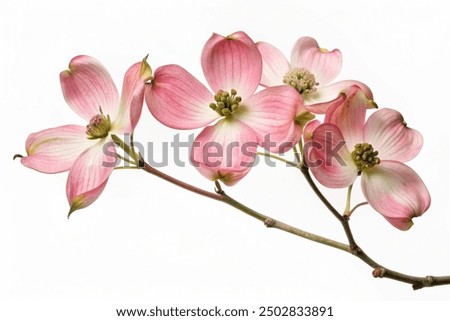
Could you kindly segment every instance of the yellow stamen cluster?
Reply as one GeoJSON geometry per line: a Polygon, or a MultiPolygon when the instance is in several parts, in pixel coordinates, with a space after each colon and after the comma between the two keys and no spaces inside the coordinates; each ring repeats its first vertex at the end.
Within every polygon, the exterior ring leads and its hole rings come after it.
{"type": "Polygon", "coordinates": [[[237,92],[235,89],[231,89],[230,93],[226,91],[219,90],[214,97],[215,103],[209,103],[209,107],[216,111],[219,115],[227,117],[229,116],[237,110],[242,99],[240,96],[237,96],[237,92]]]}
{"type": "Polygon", "coordinates": [[[350,154],[359,171],[366,169],[371,168],[380,163],[380,158],[376,156],[378,155],[378,151],[375,151],[372,145],[367,143],[361,143],[355,145],[355,150],[350,154]]]}
{"type": "Polygon", "coordinates": [[[320,84],[316,82],[315,77],[310,71],[304,68],[295,68],[287,73],[283,78],[284,83],[289,85],[296,89],[300,94],[306,94],[314,92],[317,90],[316,86],[320,84]]]}

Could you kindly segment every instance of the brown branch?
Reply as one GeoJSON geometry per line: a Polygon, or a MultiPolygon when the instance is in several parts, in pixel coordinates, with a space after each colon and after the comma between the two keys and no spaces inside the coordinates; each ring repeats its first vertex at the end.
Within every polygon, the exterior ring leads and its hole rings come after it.
{"type": "Polygon", "coordinates": [[[348,239],[349,245],[344,244],[312,233],[307,232],[274,219],[258,212],[246,206],[227,195],[222,189],[216,189],[216,193],[209,192],[177,179],[158,170],[143,162],[142,169],[147,172],[163,179],[177,186],[195,193],[227,204],[239,210],[264,223],[269,228],[275,228],[294,235],[338,249],[352,254],[373,268],[372,276],[378,278],[389,278],[401,282],[411,284],[415,291],[424,287],[431,287],[450,284],[450,276],[429,276],[421,277],[404,274],[387,268],[375,261],[370,257],[359,247],[354,239],[348,220],[338,212],[324,196],[311,178],[308,167],[302,165],[300,169],[313,190],[319,198],[336,218],[341,222],[348,239]]]}
{"type": "Polygon", "coordinates": [[[430,287],[442,285],[450,285],[450,276],[429,276],[421,277],[404,274],[384,267],[377,263],[361,250],[361,248],[357,248],[360,250],[354,255],[363,261],[370,266],[374,268],[372,273],[373,277],[378,278],[387,278],[412,285],[413,290],[417,290],[426,287],[430,287]]]}
{"type": "MultiPolygon", "coordinates": [[[[389,278],[401,282],[411,284],[415,291],[424,287],[429,287],[441,285],[446,285],[450,284],[450,276],[432,276],[418,277],[405,274],[386,268],[383,265],[379,264],[366,254],[356,242],[354,238],[349,224],[348,217],[339,213],[336,209],[326,198],[322,193],[313,180],[310,174],[309,169],[306,164],[302,164],[299,168],[312,189],[318,197],[332,214],[337,218],[343,227],[349,243],[350,250],[349,252],[373,268],[374,268],[372,275],[377,278],[389,278]]],[[[365,204],[366,203],[362,203],[358,205],[365,204]]]]}

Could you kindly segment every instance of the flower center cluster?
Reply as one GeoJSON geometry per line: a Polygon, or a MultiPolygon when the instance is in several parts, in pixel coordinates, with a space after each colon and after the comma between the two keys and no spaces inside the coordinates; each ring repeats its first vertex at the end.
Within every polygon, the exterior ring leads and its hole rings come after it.
{"type": "Polygon", "coordinates": [[[300,94],[304,94],[311,93],[316,91],[316,87],[320,84],[316,82],[315,77],[311,72],[304,68],[295,68],[284,75],[283,80],[284,83],[290,85],[296,89],[300,94]]]}
{"type": "Polygon", "coordinates": [[[371,144],[365,143],[355,144],[355,150],[350,154],[359,171],[366,169],[371,168],[380,163],[380,158],[376,156],[378,155],[378,151],[374,150],[371,144]]]}
{"type": "Polygon", "coordinates": [[[111,121],[109,115],[106,116],[102,113],[94,116],[91,119],[86,127],[86,134],[88,135],[88,139],[95,139],[102,138],[106,137],[111,129],[111,121]]]}
{"type": "Polygon", "coordinates": [[[237,92],[235,89],[231,89],[230,93],[226,91],[219,90],[214,97],[215,103],[209,103],[209,107],[216,111],[219,115],[224,116],[229,116],[239,108],[239,105],[242,99],[240,96],[237,96],[237,92]]]}

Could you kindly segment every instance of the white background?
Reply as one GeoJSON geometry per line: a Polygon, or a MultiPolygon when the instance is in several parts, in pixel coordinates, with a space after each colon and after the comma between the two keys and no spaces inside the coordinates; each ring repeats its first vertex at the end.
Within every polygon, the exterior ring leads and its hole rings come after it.
{"type": "MultiPolygon", "coordinates": [[[[187,192],[140,171],[114,171],[103,194],[93,205],[67,219],[68,206],[65,195],[66,174],[44,175],[24,167],[12,155],[25,152],[24,143],[29,133],[57,125],[85,123],[64,103],[59,84],[59,75],[74,55],[88,54],[98,58],[110,71],[120,90],[124,73],[129,66],[149,54],[148,61],[153,68],[170,63],[180,64],[204,81],[200,66],[200,50],[213,31],[224,35],[243,29],[256,41],[264,40],[278,47],[288,56],[293,43],[302,35],[314,36],[325,49],[340,48],[345,63],[339,79],[359,79],[370,86],[380,107],[396,108],[402,112],[409,126],[420,130],[426,140],[422,153],[410,163],[426,182],[432,196],[432,208],[407,232],[398,231],[368,207],[358,210],[351,221],[356,239],[369,255],[387,267],[419,276],[450,274],[449,151],[450,136],[448,130],[450,55],[448,10],[444,2],[420,1],[211,1],[77,1],[71,2],[3,0],[0,5],[0,102],[2,126],[0,180],[0,320],[115,320],[115,308],[147,308],[155,306],[204,307],[214,306],[256,309],[261,305],[334,305],[336,320],[371,319],[393,316],[445,318],[445,300],[450,300],[450,286],[412,291],[410,286],[389,280],[372,278],[370,268],[351,255],[274,230],[268,230],[262,224],[229,207],[187,192]]],[[[228,193],[255,209],[296,226],[341,241],[346,240],[338,223],[315,197],[296,170],[283,167],[269,168],[261,164],[228,193]]],[[[135,138],[141,142],[153,141],[157,160],[161,155],[161,142],[170,141],[176,132],[155,122],[145,106],[135,138]]],[[[177,168],[173,164],[163,170],[200,187],[212,190],[213,186],[192,168],[177,168]]],[[[324,190],[339,209],[343,208],[345,191],[324,190]]]]}

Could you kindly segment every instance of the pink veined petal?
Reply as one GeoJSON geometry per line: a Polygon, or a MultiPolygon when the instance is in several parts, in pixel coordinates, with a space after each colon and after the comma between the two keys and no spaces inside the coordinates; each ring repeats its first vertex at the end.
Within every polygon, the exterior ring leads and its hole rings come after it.
{"type": "MultiPolygon", "coordinates": [[[[313,140],[313,133],[316,128],[321,125],[321,122],[318,120],[313,120],[309,122],[308,122],[305,127],[303,131],[303,137],[305,144],[313,140]]],[[[306,147],[305,145],[305,150],[307,150],[307,148],[310,148],[312,143],[309,143],[306,147]]]]}
{"type": "Polygon", "coordinates": [[[56,173],[66,171],[70,169],[75,161],[82,152],[94,144],[96,141],[87,139],[86,128],[82,126],[74,125],[65,125],[40,131],[29,135],[26,142],[26,150],[28,156],[21,158],[22,164],[28,167],[44,173],[56,173]]]}
{"type": "Polygon", "coordinates": [[[84,119],[88,122],[95,115],[100,113],[99,108],[106,115],[110,115],[111,119],[115,119],[119,108],[119,101],[118,92],[110,75],[103,65],[94,58],[87,56],[76,56],[70,61],[68,70],[61,72],[60,76],[60,80],[64,97],[71,108],[84,119]]]}
{"type": "Polygon", "coordinates": [[[125,133],[132,133],[138,122],[142,111],[144,96],[145,83],[151,76],[152,71],[145,59],[142,62],[136,63],[131,66],[126,73],[124,79],[120,104],[120,110],[117,119],[113,119],[113,128],[114,132],[122,134],[125,133]]]}
{"type": "MultiPolygon", "coordinates": [[[[291,127],[294,122],[297,109],[304,103],[297,91],[290,86],[284,85],[283,86],[269,87],[257,93],[241,103],[241,107],[236,113],[235,118],[249,127],[257,134],[259,145],[268,150],[285,150],[289,148],[288,145],[282,146],[286,139],[292,137],[291,127]]],[[[287,142],[292,147],[292,142],[287,142]]]]}
{"type": "MultiPolygon", "coordinates": [[[[368,100],[373,100],[373,94],[369,87],[363,83],[355,80],[345,80],[337,82],[323,86],[319,86],[315,92],[309,94],[304,96],[305,102],[309,105],[318,105],[329,102],[336,99],[342,91],[349,87],[354,86],[358,86],[362,91],[368,100]]],[[[372,104],[376,107],[375,103],[372,104]]]]}
{"type": "MultiPolygon", "coordinates": [[[[307,105],[305,107],[307,110],[315,114],[325,114],[330,109],[334,107],[332,106],[340,105],[345,101],[346,97],[346,96],[342,94],[338,94],[335,98],[329,101],[307,105]]],[[[305,98],[304,96],[305,102],[309,99],[306,97],[305,98]]],[[[304,95],[307,96],[309,95],[304,95]]]]}
{"type": "Polygon", "coordinates": [[[387,108],[379,109],[369,117],[364,128],[364,140],[369,143],[379,152],[379,156],[381,160],[394,160],[404,162],[411,160],[420,152],[423,144],[423,140],[422,136],[418,131],[408,127],[404,121],[403,116],[397,111],[387,108]]]}
{"type": "Polygon", "coordinates": [[[211,180],[221,180],[227,185],[234,185],[243,177],[247,174],[254,162],[256,156],[257,140],[256,135],[251,128],[235,120],[224,119],[212,126],[205,127],[200,134],[196,137],[191,150],[191,163],[199,170],[201,174],[211,180]]]}
{"type": "Polygon", "coordinates": [[[344,90],[341,95],[345,95],[345,100],[340,104],[335,104],[329,108],[326,114],[324,122],[335,124],[340,130],[347,142],[347,146],[353,150],[353,148],[356,144],[365,142],[363,137],[366,113],[366,109],[372,107],[372,101],[367,99],[362,90],[356,86],[351,86],[344,90]]]}
{"type": "Polygon", "coordinates": [[[288,151],[293,148],[296,144],[298,144],[302,135],[302,129],[299,125],[294,122],[293,122],[290,127],[288,131],[286,136],[278,141],[279,142],[274,142],[275,146],[271,147],[269,146],[265,146],[262,143],[262,147],[269,151],[269,152],[278,154],[282,154],[288,151]]]}
{"type": "Polygon", "coordinates": [[[261,80],[262,70],[262,60],[261,55],[253,41],[243,32],[238,32],[226,37],[217,34],[213,34],[204,46],[201,57],[203,72],[208,83],[215,93],[219,90],[229,91],[235,89],[238,95],[245,99],[255,92],[261,80]]]}
{"type": "Polygon", "coordinates": [[[209,107],[210,103],[214,102],[214,97],[199,81],[183,68],[177,65],[167,65],[161,67],[156,70],[151,84],[146,87],[145,94],[145,98],[147,106],[154,117],[163,124],[169,127],[177,129],[193,129],[205,126],[221,116],[209,107]]]}
{"type": "Polygon", "coordinates": [[[370,205],[387,219],[392,225],[401,230],[407,230],[413,225],[412,218],[422,215],[430,206],[431,199],[428,191],[424,183],[414,170],[402,163],[394,161],[384,161],[370,169],[363,171],[361,180],[363,193],[370,205]]]}
{"type": "Polygon", "coordinates": [[[291,68],[305,68],[314,74],[316,80],[320,86],[323,86],[335,79],[341,70],[342,64],[342,56],[340,50],[336,49],[329,51],[320,47],[315,39],[310,37],[301,37],[296,42],[291,52],[291,68]]]}
{"type": "Polygon", "coordinates": [[[261,85],[267,87],[279,85],[283,85],[283,79],[286,73],[288,73],[290,69],[290,64],[282,53],[275,47],[265,42],[256,43],[258,49],[261,54],[263,62],[263,65],[261,81],[261,85]]]}
{"type": "Polygon", "coordinates": [[[116,165],[117,158],[114,144],[111,140],[103,139],[85,151],[78,157],[70,171],[67,182],[66,192],[70,207],[69,215],[75,211],[86,207],[93,203],[99,197],[103,190],[111,173],[116,165]]]}
{"type": "Polygon", "coordinates": [[[358,171],[345,144],[344,138],[336,125],[326,123],[319,126],[314,130],[312,140],[308,142],[304,146],[304,154],[306,158],[306,162],[317,180],[323,185],[330,188],[342,188],[350,186],[357,177],[358,171]]]}

